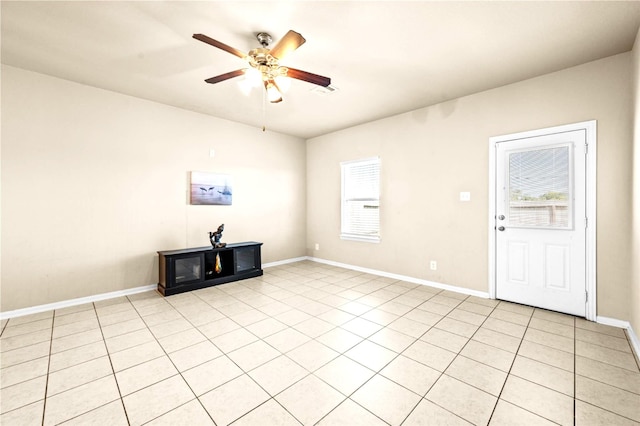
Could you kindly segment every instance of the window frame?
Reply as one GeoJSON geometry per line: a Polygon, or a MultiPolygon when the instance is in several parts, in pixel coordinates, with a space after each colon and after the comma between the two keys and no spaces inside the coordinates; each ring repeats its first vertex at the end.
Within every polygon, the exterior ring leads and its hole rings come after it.
{"type": "Polygon", "coordinates": [[[380,232],[380,178],[381,164],[380,157],[368,157],[368,158],[346,161],[340,163],[341,173],[341,214],[340,239],[345,240],[379,243],[381,239],[380,232]],[[346,198],[347,191],[348,180],[348,175],[347,170],[358,166],[369,166],[372,164],[377,165],[377,176],[378,182],[373,186],[377,186],[377,193],[372,198],[371,194],[359,194],[353,197],[346,198]],[[377,229],[375,229],[376,234],[354,232],[351,228],[353,221],[348,208],[348,203],[354,201],[366,202],[368,201],[377,204],[378,215],[377,220],[377,229]],[[365,196],[357,196],[359,195],[367,195],[365,196]]]}

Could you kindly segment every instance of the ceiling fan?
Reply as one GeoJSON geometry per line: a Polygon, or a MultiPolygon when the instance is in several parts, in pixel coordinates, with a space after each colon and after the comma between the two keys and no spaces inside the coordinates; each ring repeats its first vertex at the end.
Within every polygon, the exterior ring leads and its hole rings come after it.
{"type": "Polygon", "coordinates": [[[282,101],[282,94],[280,88],[276,82],[276,78],[283,77],[289,77],[325,87],[331,84],[330,78],[304,71],[280,65],[279,61],[287,55],[302,45],[306,41],[302,35],[290,29],[284,37],[271,48],[268,47],[273,38],[268,34],[263,32],[257,34],[257,39],[263,47],[250,50],[247,54],[241,51],[209,37],[203,34],[194,34],[193,38],[237,56],[247,61],[251,68],[240,69],[206,79],[206,83],[215,84],[245,74],[252,69],[258,71],[270,102],[277,103],[282,101]]]}

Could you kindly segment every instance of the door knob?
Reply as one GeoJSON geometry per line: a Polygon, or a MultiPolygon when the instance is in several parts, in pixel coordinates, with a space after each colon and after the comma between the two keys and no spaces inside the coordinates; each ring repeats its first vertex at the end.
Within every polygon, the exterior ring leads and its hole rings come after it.
{"type": "Polygon", "coordinates": [[[504,220],[505,218],[505,216],[503,215],[499,215],[498,218],[500,220],[504,220]]]}
{"type": "Polygon", "coordinates": [[[498,228],[499,231],[504,231],[505,229],[505,227],[503,226],[501,226],[499,227],[498,228]]]}

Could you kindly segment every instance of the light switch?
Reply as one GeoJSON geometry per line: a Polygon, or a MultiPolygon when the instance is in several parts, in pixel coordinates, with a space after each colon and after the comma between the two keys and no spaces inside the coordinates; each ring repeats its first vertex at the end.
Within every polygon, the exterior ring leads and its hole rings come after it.
{"type": "Polygon", "coordinates": [[[215,156],[215,149],[210,149],[210,153],[209,151],[210,158],[214,158],[215,156]]]}
{"type": "Polygon", "coordinates": [[[470,192],[460,192],[460,201],[470,201],[471,197],[470,192]]]}

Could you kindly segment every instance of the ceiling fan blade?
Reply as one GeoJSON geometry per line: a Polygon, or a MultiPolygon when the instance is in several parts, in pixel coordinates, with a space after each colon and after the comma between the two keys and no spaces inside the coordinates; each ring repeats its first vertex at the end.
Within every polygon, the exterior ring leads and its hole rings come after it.
{"type": "Polygon", "coordinates": [[[244,59],[247,55],[243,52],[239,50],[211,38],[203,34],[193,34],[193,38],[225,51],[244,59]]]}
{"type": "Polygon", "coordinates": [[[311,73],[308,72],[287,67],[288,69],[287,76],[293,78],[308,82],[314,84],[325,87],[329,86],[332,83],[330,78],[311,73]]]}
{"type": "Polygon", "coordinates": [[[295,50],[302,45],[306,41],[302,35],[290,29],[281,40],[271,49],[269,53],[274,57],[278,59],[281,59],[289,53],[295,50]]]}
{"type": "Polygon", "coordinates": [[[238,76],[244,75],[246,71],[246,69],[241,69],[233,71],[206,79],[205,82],[212,84],[218,83],[238,76]]]}

